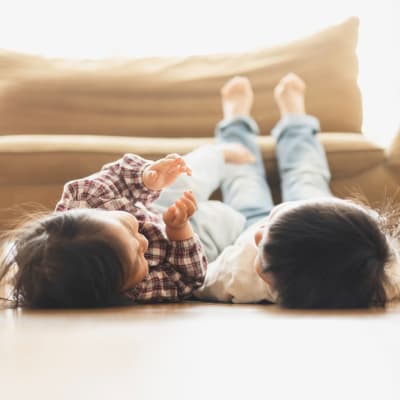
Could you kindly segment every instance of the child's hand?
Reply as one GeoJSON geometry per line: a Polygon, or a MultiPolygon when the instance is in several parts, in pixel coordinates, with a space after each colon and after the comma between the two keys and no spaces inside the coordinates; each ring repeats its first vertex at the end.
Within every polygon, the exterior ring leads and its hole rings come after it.
{"type": "Polygon", "coordinates": [[[146,187],[153,190],[160,190],[171,185],[177,178],[181,173],[186,173],[189,177],[191,174],[191,170],[186,164],[183,158],[176,154],[170,154],[165,157],[155,162],[146,168],[143,174],[143,181],[146,187]]]}
{"type": "Polygon", "coordinates": [[[197,203],[192,191],[185,191],[182,197],[178,200],[164,212],[163,217],[166,227],[167,237],[171,240],[185,240],[190,238],[194,235],[188,219],[193,215],[197,208],[197,203]]]}

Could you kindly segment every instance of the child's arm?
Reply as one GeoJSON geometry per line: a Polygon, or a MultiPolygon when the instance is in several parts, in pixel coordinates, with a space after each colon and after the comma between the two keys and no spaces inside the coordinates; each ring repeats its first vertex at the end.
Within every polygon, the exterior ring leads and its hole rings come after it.
{"type": "Polygon", "coordinates": [[[178,301],[183,299],[188,296],[203,283],[207,266],[207,262],[202,250],[202,247],[198,238],[193,232],[188,219],[195,213],[197,207],[195,197],[191,191],[187,191],[176,203],[166,210],[163,216],[166,227],[166,233],[169,240],[167,251],[166,265],[157,267],[152,269],[143,282],[136,286],[128,295],[138,301],[178,301]]]}
{"type": "Polygon", "coordinates": [[[133,288],[127,291],[127,296],[133,300],[140,302],[178,302],[190,296],[194,290],[200,287],[204,280],[207,266],[207,262],[199,240],[195,234],[192,238],[181,241],[171,241],[168,251],[169,253],[167,265],[153,267],[145,279],[133,288]]]}
{"type": "Polygon", "coordinates": [[[56,207],[57,212],[75,208],[99,208],[124,210],[133,212],[135,203],[140,202],[145,205],[151,203],[159,197],[161,189],[173,183],[182,171],[190,174],[190,170],[186,165],[182,158],[176,155],[170,155],[158,161],[153,162],[133,154],[126,154],[123,158],[106,165],[98,172],[85,178],[71,181],[66,184],[61,198],[56,207]]]}

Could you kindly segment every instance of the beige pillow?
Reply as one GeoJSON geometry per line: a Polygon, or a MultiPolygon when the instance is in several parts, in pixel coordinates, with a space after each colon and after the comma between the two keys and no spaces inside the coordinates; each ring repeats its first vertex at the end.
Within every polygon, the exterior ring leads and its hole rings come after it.
{"type": "Polygon", "coordinates": [[[263,132],[268,134],[279,117],[272,95],[273,88],[282,76],[291,71],[298,73],[308,84],[306,101],[309,113],[316,115],[321,121],[322,129],[326,131],[360,132],[362,119],[360,91],[357,85],[357,61],[355,52],[358,32],[358,19],[352,18],[343,23],[329,28],[304,39],[280,46],[246,53],[180,58],[156,58],[94,61],[53,59],[0,51],[0,134],[99,134],[137,136],[199,137],[213,135],[215,123],[221,118],[219,90],[226,80],[236,74],[245,75],[251,79],[255,90],[254,116],[259,123],[263,132]]]}

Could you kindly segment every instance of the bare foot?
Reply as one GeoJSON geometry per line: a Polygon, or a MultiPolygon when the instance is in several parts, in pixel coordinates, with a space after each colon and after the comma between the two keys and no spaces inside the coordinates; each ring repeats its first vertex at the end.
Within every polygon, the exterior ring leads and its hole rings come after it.
{"type": "Polygon", "coordinates": [[[223,150],[225,162],[235,163],[239,164],[248,163],[254,163],[256,160],[253,154],[244,146],[240,143],[236,142],[229,143],[224,143],[219,145],[223,150]]]}
{"type": "Polygon", "coordinates": [[[249,116],[252,107],[254,95],[249,79],[245,77],[237,76],[231,79],[221,88],[221,93],[223,113],[224,119],[231,119],[240,116],[249,116]]]}
{"type": "Polygon", "coordinates": [[[290,73],[282,78],[274,90],[274,96],[280,110],[281,118],[287,114],[305,114],[304,94],[306,86],[304,81],[300,77],[293,73],[290,73]]]}

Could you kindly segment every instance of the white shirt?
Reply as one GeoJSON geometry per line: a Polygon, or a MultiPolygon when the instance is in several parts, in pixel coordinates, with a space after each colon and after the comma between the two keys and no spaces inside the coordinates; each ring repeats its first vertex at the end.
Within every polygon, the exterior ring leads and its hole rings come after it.
{"type": "Polygon", "coordinates": [[[194,292],[194,296],[199,299],[225,302],[240,303],[257,303],[264,300],[276,302],[277,294],[258,274],[255,269],[255,265],[258,249],[254,241],[254,235],[259,226],[265,222],[261,221],[247,229],[243,234],[241,234],[234,244],[226,247],[216,260],[210,263],[207,270],[205,280],[202,286],[194,292]]]}

